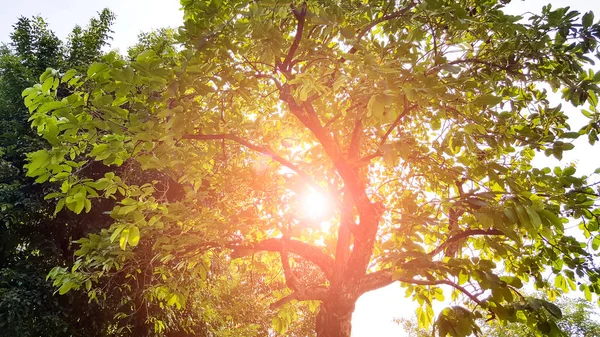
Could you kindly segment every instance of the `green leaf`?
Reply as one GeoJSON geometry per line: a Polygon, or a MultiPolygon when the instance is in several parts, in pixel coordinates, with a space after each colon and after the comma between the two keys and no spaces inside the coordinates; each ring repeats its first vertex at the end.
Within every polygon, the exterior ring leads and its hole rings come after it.
{"type": "Polygon", "coordinates": [[[138,206],[136,205],[132,205],[128,206],[122,206],[119,210],[118,214],[121,215],[126,215],[132,212],[138,208],[138,206]]]}
{"type": "Polygon", "coordinates": [[[582,20],[582,24],[584,29],[589,27],[592,26],[594,18],[594,13],[591,11],[590,11],[583,15],[582,20]]]}
{"type": "Polygon", "coordinates": [[[62,285],[59,289],[58,291],[60,295],[64,295],[65,294],[69,291],[71,290],[74,285],[74,282],[70,281],[68,281],[62,285]]]}
{"type": "Polygon", "coordinates": [[[560,219],[557,215],[545,209],[540,211],[540,214],[546,219],[553,225],[558,228],[562,229],[563,227],[562,221],[560,219]]]}
{"type": "Polygon", "coordinates": [[[120,238],[119,245],[122,250],[124,250],[126,249],[129,237],[129,228],[124,228],[121,232],[120,238]]]}
{"type": "Polygon", "coordinates": [[[582,135],[578,132],[564,132],[561,137],[563,138],[572,139],[576,139],[580,137],[582,135]]]}
{"type": "Polygon", "coordinates": [[[382,102],[382,98],[381,95],[373,95],[369,100],[367,106],[367,115],[368,117],[373,116],[378,117],[382,116],[385,108],[385,104],[386,103],[382,102]]]}
{"type": "Polygon", "coordinates": [[[349,39],[353,38],[355,34],[353,29],[349,27],[342,27],[340,30],[341,35],[345,38],[348,39],[349,39]]]}
{"type": "Polygon", "coordinates": [[[505,282],[509,285],[518,289],[522,288],[523,286],[521,279],[515,276],[501,276],[500,279],[505,282]]]}
{"type": "Polygon", "coordinates": [[[554,281],[554,286],[559,289],[560,289],[565,292],[568,292],[569,289],[566,281],[563,275],[561,274],[557,274],[554,281]]]}
{"type": "Polygon", "coordinates": [[[55,215],[61,211],[64,208],[65,204],[65,199],[60,199],[57,204],[55,208],[54,215],[55,215]]]}
{"type": "Polygon", "coordinates": [[[418,307],[416,311],[419,327],[423,328],[424,329],[428,329],[431,325],[433,322],[433,314],[434,316],[433,310],[430,305],[427,305],[418,307]]]}
{"type": "Polygon", "coordinates": [[[597,235],[593,238],[592,243],[592,249],[597,251],[600,246],[600,235],[597,235]]]}
{"type": "Polygon", "coordinates": [[[44,200],[47,200],[62,197],[64,196],[64,194],[59,192],[48,193],[44,198],[44,200]]]}
{"type": "Polygon", "coordinates": [[[561,310],[558,306],[553,303],[543,300],[541,300],[543,307],[553,316],[558,319],[561,319],[563,315],[561,310]]]}
{"type": "Polygon", "coordinates": [[[116,227],[112,234],[110,238],[110,241],[111,243],[115,241],[118,236],[119,238],[119,236],[125,227],[124,225],[120,225],[116,227]]]}
{"type": "Polygon", "coordinates": [[[273,329],[274,330],[280,334],[283,334],[285,331],[284,327],[283,329],[283,324],[280,318],[276,316],[277,317],[273,317],[271,324],[271,325],[273,329]]]}
{"type": "Polygon", "coordinates": [[[94,63],[88,68],[87,75],[90,79],[105,72],[109,70],[108,65],[107,65],[103,63],[94,63]]]}
{"type": "Polygon", "coordinates": [[[50,177],[50,173],[46,173],[48,172],[44,173],[43,173],[36,178],[35,182],[39,184],[46,182],[50,177]]]}
{"type": "Polygon", "coordinates": [[[38,90],[38,89],[31,87],[24,89],[21,95],[23,97],[25,97],[35,93],[37,94],[38,90]]]}
{"type": "Polygon", "coordinates": [[[133,226],[129,228],[128,243],[133,247],[137,246],[139,242],[140,238],[140,232],[138,227],[134,226],[133,226]]]}
{"type": "Polygon", "coordinates": [[[77,71],[73,69],[70,69],[63,75],[61,81],[63,82],[61,83],[66,83],[71,79],[77,74],[77,71]]]}
{"type": "Polygon", "coordinates": [[[41,90],[44,93],[49,93],[50,89],[51,89],[54,82],[54,79],[51,77],[49,77],[43,82],[41,90]]]}
{"type": "Polygon", "coordinates": [[[544,320],[545,321],[541,321],[536,324],[537,329],[541,332],[546,336],[550,333],[551,329],[550,323],[549,322],[544,320]]]}
{"type": "Polygon", "coordinates": [[[530,233],[532,237],[536,236],[538,232],[537,227],[534,226],[531,221],[528,212],[525,207],[521,206],[522,205],[517,205],[516,209],[516,213],[519,220],[519,223],[530,233]]]}
{"type": "Polygon", "coordinates": [[[38,151],[31,153],[29,156],[30,163],[26,165],[28,170],[27,176],[34,176],[34,173],[39,169],[46,166],[50,163],[50,157],[49,153],[45,150],[38,150],[38,151]]]}
{"type": "Polygon", "coordinates": [[[308,306],[309,310],[311,313],[315,313],[319,307],[319,301],[310,300],[312,301],[307,301],[308,306]]]}
{"type": "Polygon", "coordinates": [[[50,68],[46,68],[46,70],[40,75],[39,80],[40,82],[44,82],[49,78],[50,78],[55,74],[55,70],[54,70],[50,68]]]}
{"type": "Polygon", "coordinates": [[[167,302],[167,304],[171,306],[175,306],[177,309],[181,309],[182,308],[184,304],[183,301],[183,296],[182,298],[179,294],[173,293],[169,298],[167,302]]]}
{"type": "Polygon", "coordinates": [[[75,202],[75,207],[74,205],[73,210],[76,214],[80,214],[83,210],[85,206],[85,198],[77,198],[75,202]]]}
{"type": "Polygon", "coordinates": [[[474,105],[491,107],[496,105],[502,102],[502,98],[494,95],[488,94],[489,95],[484,95],[476,98],[473,102],[474,105]]]}
{"type": "Polygon", "coordinates": [[[563,170],[563,175],[567,176],[571,176],[576,172],[576,168],[572,166],[569,166],[563,170]]]}
{"type": "Polygon", "coordinates": [[[537,229],[543,224],[539,215],[532,207],[528,206],[526,206],[525,209],[528,215],[532,225],[537,229]]]}
{"type": "Polygon", "coordinates": [[[583,290],[584,296],[587,301],[590,302],[592,301],[592,294],[588,286],[582,284],[583,287],[584,285],[583,290]]]}
{"type": "Polygon", "coordinates": [[[97,144],[99,145],[95,145],[93,150],[89,153],[89,156],[94,157],[96,161],[101,161],[109,157],[112,153],[110,149],[108,144],[97,144]]]}
{"type": "Polygon", "coordinates": [[[139,62],[146,62],[150,61],[155,58],[156,58],[156,52],[152,50],[148,49],[150,50],[146,50],[138,55],[136,58],[136,61],[139,62]]]}
{"type": "Polygon", "coordinates": [[[518,218],[514,208],[509,206],[510,207],[505,208],[503,212],[505,212],[504,213],[510,221],[513,224],[518,222],[518,218]]]}

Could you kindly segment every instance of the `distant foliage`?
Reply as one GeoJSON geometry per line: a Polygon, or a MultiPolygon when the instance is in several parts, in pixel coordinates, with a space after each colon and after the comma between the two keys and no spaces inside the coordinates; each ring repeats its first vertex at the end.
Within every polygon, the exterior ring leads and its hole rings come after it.
{"type": "MultiPolygon", "coordinates": [[[[546,312],[547,319],[551,321],[563,331],[556,336],[575,337],[594,337],[600,335],[600,324],[596,306],[585,299],[580,299],[564,298],[556,302],[557,307],[562,311],[562,317],[558,318],[554,317],[551,312],[546,312]]],[[[509,322],[504,324],[498,321],[494,321],[484,326],[479,335],[481,337],[541,337],[549,335],[549,331],[542,331],[551,329],[542,322],[538,328],[533,328],[523,323],[509,322]]],[[[416,318],[409,319],[405,318],[397,319],[397,323],[401,324],[408,336],[415,337],[430,337],[433,332],[419,328],[416,318]]]]}
{"type": "Polygon", "coordinates": [[[102,56],[98,46],[106,45],[112,13],[105,9],[98,19],[93,19],[89,27],[81,30],[87,37],[76,44],[67,44],[57,38],[41,17],[19,18],[13,26],[14,30],[8,43],[0,47],[0,335],[32,337],[45,336],[106,336],[112,319],[112,313],[102,311],[97,305],[88,305],[88,297],[75,294],[62,297],[54,296],[55,290],[45,277],[51,268],[57,265],[72,267],[73,239],[98,230],[107,222],[102,222],[100,212],[91,213],[87,218],[74,217],[68,213],[52,217],[57,202],[45,200],[44,196],[53,187],[36,184],[32,178],[27,177],[24,168],[27,153],[46,148],[50,145],[30,128],[29,111],[22,102],[21,91],[34,84],[48,67],[61,69],[75,67],[85,67],[102,56]],[[69,60],[71,56],[79,53],[85,48],[89,61],[74,64],[69,60]],[[92,30],[96,31],[96,40],[90,35],[92,30]]]}

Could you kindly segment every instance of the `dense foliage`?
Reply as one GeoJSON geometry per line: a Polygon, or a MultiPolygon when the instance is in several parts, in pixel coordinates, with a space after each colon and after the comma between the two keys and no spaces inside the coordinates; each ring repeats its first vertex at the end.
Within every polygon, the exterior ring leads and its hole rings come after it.
{"type": "MultiPolygon", "coordinates": [[[[56,212],[109,212],[113,224],[81,239],[74,268],[57,267],[49,274],[62,295],[73,289],[84,289],[92,299],[104,298],[106,281],[115,284],[159,334],[185,323],[187,313],[198,312],[201,320],[224,320],[210,332],[220,335],[266,332],[264,325],[247,324],[249,309],[274,310],[272,329],[283,334],[298,320],[303,321],[319,306],[313,332],[320,336],[349,336],[355,301],[364,293],[398,281],[421,306],[417,311],[420,327],[434,326],[439,335],[467,336],[480,330],[477,321],[496,319],[507,322],[524,322],[544,335],[559,336],[559,327],[549,316],[561,317],[561,312],[551,301],[526,299],[518,289],[528,282],[552,295],[578,289],[590,300],[600,293],[600,279],[592,258],[600,243],[595,176],[578,176],[574,165],[534,169],[531,163],[536,151],[560,159],[581,136],[593,144],[598,140],[600,114],[597,109],[600,75],[586,69],[597,56],[600,27],[593,14],[545,7],[540,15],[510,16],[502,11],[505,2],[493,0],[369,1],[293,1],[275,2],[182,0],[185,21],[175,37],[181,48],[147,49],[128,61],[112,52],[83,72],[47,69],[36,84],[22,92],[34,128],[51,146],[28,155],[27,175],[57,188],[46,197],[57,199],[56,212]],[[563,103],[580,106],[589,123],[579,130],[571,130],[563,106],[549,100],[547,89],[561,92],[563,103]],[[331,206],[327,212],[312,213],[300,207],[306,195],[317,193],[331,206]],[[457,302],[434,318],[431,303],[448,295],[457,302]],[[82,174],[86,167],[99,164],[109,167],[104,176],[92,177],[82,174]],[[239,287],[254,287],[251,303],[235,297],[239,287]],[[563,229],[569,219],[582,219],[574,233],[563,229]],[[229,298],[236,314],[223,315],[223,299],[229,298]],[[148,307],[172,310],[166,319],[148,307]],[[589,245],[572,235],[590,237],[589,245]]],[[[146,40],[170,38],[167,31],[146,40]]]]}
{"type": "Polygon", "coordinates": [[[48,272],[55,266],[71,266],[74,250],[71,240],[98,230],[109,223],[99,221],[101,211],[91,213],[86,217],[77,217],[67,213],[51,218],[57,203],[44,200],[44,195],[51,191],[51,187],[35,184],[34,179],[26,177],[24,167],[27,153],[50,146],[29,127],[29,112],[22,102],[21,91],[34,84],[46,68],[83,68],[100,59],[101,49],[108,41],[109,28],[114,15],[106,9],[84,29],[76,28],[66,43],[59,40],[40,17],[18,19],[9,43],[0,47],[0,219],[0,329],[2,335],[27,336],[103,336],[112,317],[112,312],[101,311],[98,306],[89,305],[87,296],[74,293],[64,297],[53,297],[55,290],[45,279],[48,272]]]}
{"type": "MultiPolygon", "coordinates": [[[[235,287],[229,284],[222,297],[216,290],[220,283],[215,281],[213,293],[200,293],[197,302],[190,301],[187,311],[173,315],[172,311],[156,306],[145,307],[150,316],[139,310],[137,296],[144,293],[139,286],[117,278],[102,284],[104,292],[101,300],[90,301],[86,294],[72,292],[65,296],[59,296],[46,276],[52,267],[73,268],[73,240],[108,226],[110,217],[101,213],[114,205],[106,202],[82,218],[67,212],[54,213],[57,201],[43,199],[52,187],[35,184],[34,179],[26,176],[23,167],[27,153],[48,147],[48,143],[30,128],[29,113],[21,98],[22,90],[33,84],[48,67],[60,69],[84,69],[102,56],[101,48],[109,41],[110,26],[115,16],[106,9],[84,29],[76,26],[66,43],[57,39],[42,18],[22,18],[16,23],[11,43],[3,47],[0,68],[2,74],[0,85],[3,130],[2,137],[2,213],[4,221],[1,240],[0,305],[2,335],[40,336],[89,335],[95,336],[152,335],[153,323],[148,316],[170,325],[169,335],[184,336],[193,330],[193,336],[202,336],[215,331],[224,336],[235,331],[239,335],[244,335],[239,328],[240,323],[246,325],[248,336],[262,334],[270,325],[271,317],[264,317],[265,306],[250,300],[257,289],[246,284],[235,287]],[[201,315],[197,313],[208,309],[202,303],[208,299],[219,304],[218,308],[201,315]],[[113,283],[126,284],[128,291],[124,293],[113,283]],[[236,304],[230,298],[237,298],[248,297],[242,304],[236,304]]],[[[128,50],[127,57],[134,59],[139,54],[149,49],[166,58],[174,58],[177,43],[171,28],[140,34],[139,42],[128,50]]],[[[119,171],[131,181],[142,179],[161,179],[160,173],[146,171],[142,177],[130,167],[119,171]]],[[[104,174],[107,169],[101,164],[88,166],[78,172],[81,176],[92,177],[104,174]]],[[[304,324],[296,324],[299,336],[306,335],[304,324]]],[[[59,98],[69,94],[68,88],[60,88],[59,98]]],[[[177,184],[167,179],[165,183],[177,184]]],[[[275,283],[276,288],[283,285],[275,283]]]]}
{"type": "MultiPolygon", "coordinates": [[[[592,337],[600,335],[600,322],[598,322],[597,310],[595,305],[584,299],[562,298],[555,303],[561,309],[563,314],[561,318],[554,318],[551,313],[547,312],[548,319],[554,321],[556,325],[560,327],[565,336],[574,337],[592,337]]],[[[536,329],[532,329],[525,324],[516,322],[512,323],[492,321],[483,328],[480,337],[532,337],[545,336],[536,329]]],[[[416,318],[410,319],[402,318],[398,320],[410,337],[430,337],[432,332],[418,328],[418,324],[416,318]]]]}

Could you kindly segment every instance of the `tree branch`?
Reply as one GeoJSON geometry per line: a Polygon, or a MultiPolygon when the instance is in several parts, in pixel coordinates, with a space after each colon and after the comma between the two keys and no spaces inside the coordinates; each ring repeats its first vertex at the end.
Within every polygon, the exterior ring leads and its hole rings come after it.
{"type": "Polygon", "coordinates": [[[365,275],[360,284],[360,294],[364,293],[384,287],[396,281],[409,284],[422,285],[448,285],[458,290],[467,296],[474,302],[481,306],[482,303],[478,298],[463,287],[449,280],[420,280],[416,279],[399,277],[393,278],[391,269],[385,269],[369,274],[365,275]]]}
{"type": "Polygon", "coordinates": [[[289,71],[292,61],[294,55],[300,43],[302,36],[304,28],[307,9],[307,4],[303,2],[301,10],[292,7],[292,11],[297,20],[297,24],[296,33],[294,39],[290,48],[282,65],[283,68],[282,71],[289,71]]]}
{"type": "Polygon", "coordinates": [[[355,214],[351,197],[348,193],[344,193],[342,200],[342,205],[340,215],[340,221],[339,225],[336,245],[335,264],[332,285],[337,285],[343,282],[343,279],[347,262],[350,254],[351,234],[353,229],[352,226],[356,226],[354,218],[355,214]]]}
{"type": "MultiPolygon", "coordinates": [[[[384,15],[379,18],[372,21],[359,32],[356,38],[356,42],[355,46],[359,44],[361,39],[372,29],[377,25],[383,22],[398,18],[404,15],[411,9],[415,6],[415,2],[411,1],[407,6],[402,9],[392,13],[384,15]]],[[[351,54],[356,53],[357,49],[354,45],[347,53],[351,54]]],[[[346,59],[342,58],[339,63],[343,63],[346,59]]]]}
{"type": "Polygon", "coordinates": [[[295,291],[291,294],[282,298],[275,302],[270,305],[270,309],[274,310],[279,308],[289,302],[293,300],[302,301],[315,300],[324,301],[327,295],[328,288],[319,286],[320,287],[312,287],[299,291],[295,291]]]}
{"type": "Polygon", "coordinates": [[[506,235],[502,231],[495,229],[490,229],[486,230],[482,229],[469,229],[454,235],[441,244],[428,254],[430,256],[434,256],[443,251],[447,247],[454,242],[464,238],[472,236],[485,235],[489,236],[498,235],[506,235]]]}
{"type": "Polygon", "coordinates": [[[234,251],[231,257],[236,258],[248,255],[256,251],[261,251],[282,252],[285,243],[285,250],[290,253],[297,255],[314,264],[320,268],[328,279],[331,280],[334,268],[334,260],[318,247],[297,240],[277,238],[271,238],[252,244],[243,246],[237,245],[231,247],[234,251]]]}
{"type": "Polygon", "coordinates": [[[436,73],[446,66],[468,63],[479,64],[487,66],[491,68],[497,68],[508,72],[515,75],[523,75],[519,73],[514,71],[513,70],[513,66],[509,65],[502,65],[489,61],[482,60],[475,58],[469,58],[465,59],[461,59],[448,62],[447,63],[438,65],[431,68],[424,73],[425,76],[436,73]]]}
{"type": "Polygon", "coordinates": [[[288,252],[287,254],[286,244],[289,239],[283,238],[284,241],[281,248],[280,255],[281,260],[285,278],[287,286],[295,292],[299,290],[299,283],[292,270],[290,266],[288,252]]]}
{"type": "Polygon", "coordinates": [[[351,140],[349,145],[348,154],[349,160],[352,162],[356,161],[360,156],[361,137],[363,132],[363,127],[361,118],[357,116],[355,123],[352,133],[351,140]]]}
{"type": "Polygon", "coordinates": [[[213,134],[209,135],[199,134],[187,134],[182,137],[182,139],[201,140],[231,140],[252,150],[263,154],[275,161],[290,169],[300,176],[307,183],[316,188],[318,190],[322,192],[323,188],[314,182],[313,178],[293,163],[277,154],[267,146],[254,144],[249,141],[232,134],[213,134]]]}
{"type": "Polygon", "coordinates": [[[359,286],[360,287],[359,292],[361,294],[371,291],[379,289],[388,285],[396,281],[392,277],[392,269],[384,269],[365,275],[361,280],[359,286]]]}
{"type": "Polygon", "coordinates": [[[286,102],[290,110],[315,136],[332,162],[337,172],[342,179],[346,190],[350,194],[359,215],[360,221],[354,233],[354,244],[344,273],[345,281],[352,283],[356,281],[365,274],[370,259],[372,254],[379,224],[386,206],[381,202],[372,202],[367,194],[365,185],[366,177],[360,173],[357,167],[349,164],[342,154],[337,143],[330,132],[322,126],[313,106],[306,102],[301,106],[297,104],[290,92],[289,86],[284,85],[284,90],[280,94],[282,101],[286,102]]]}
{"type": "Polygon", "coordinates": [[[341,150],[331,134],[321,123],[312,105],[306,102],[300,106],[291,95],[289,85],[285,84],[280,93],[281,100],[287,104],[291,112],[317,139],[332,162],[335,168],[350,192],[357,208],[361,215],[373,210],[365,189],[357,172],[347,161],[343,156],[341,150]]]}
{"type": "Polygon", "coordinates": [[[386,143],[388,138],[393,131],[399,124],[402,118],[406,116],[409,112],[415,109],[418,105],[412,105],[399,114],[389,127],[384,135],[381,139],[379,143],[376,151],[363,157],[358,160],[358,165],[360,166],[367,165],[372,159],[380,157],[383,155],[383,152],[380,148],[386,143]]]}
{"type": "MultiPolygon", "coordinates": [[[[382,137],[378,146],[378,150],[379,149],[386,143],[389,136],[392,132],[399,124],[403,117],[404,117],[411,111],[417,107],[417,105],[412,105],[406,108],[405,108],[403,112],[399,114],[387,130],[383,137],[382,137]]],[[[406,102],[406,97],[405,99],[405,104],[406,102]]]]}
{"type": "Polygon", "coordinates": [[[287,296],[286,296],[270,305],[270,309],[276,309],[292,300],[297,300],[301,301],[306,300],[324,300],[328,288],[318,286],[316,287],[303,287],[295,275],[289,263],[288,248],[290,241],[289,237],[281,239],[281,249],[279,251],[287,287],[291,289],[293,293],[287,296]]]}
{"type": "Polygon", "coordinates": [[[363,157],[359,160],[359,166],[368,165],[372,159],[380,157],[384,154],[383,153],[381,150],[377,150],[377,151],[363,157]]]}
{"type": "MultiPolygon", "coordinates": [[[[372,21],[359,32],[356,38],[356,41],[352,47],[348,52],[348,54],[353,54],[359,50],[356,46],[360,44],[360,40],[374,27],[378,24],[387,21],[400,17],[404,15],[417,4],[412,0],[407,6],[400,10],[389,14],[386,14],[379,18],[372,21]]],[[[338,70],[337,67],[331,76],[331,83],[332,85],[334,80],[338,70]]],[[[342,56],[338,61],[338,64],[341,64],[345,62],[346,58],[342,56]]]]}

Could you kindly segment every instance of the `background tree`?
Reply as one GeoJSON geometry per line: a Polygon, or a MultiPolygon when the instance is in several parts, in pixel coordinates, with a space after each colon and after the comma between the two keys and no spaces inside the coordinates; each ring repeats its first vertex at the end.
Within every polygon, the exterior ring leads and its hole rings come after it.
{"type": "MultiPolygon", "coordinates": [[[[102,207],[101,199],[117,200],[110,212],[112,226],[80,240],[75,271],[56,267],[50,274],[61,293],[84,288],[93,299],[104,292],[100,285],[110,279],[126,288],[135,282],[143,291],[135,307],[155,306],[183,308],[202,293],[218,294],[212,282],[219,273],[212,266],[231,262],[231,273],[222,280],[224,289],[249,282],[263,286],[272,276],[287,286],[271,298],[256,296],[260,305],[278,310],[271,326],[283,334],[303,306],[320,302],[314,330],[318,336],[349,336],[355,302],[362,294],[398,281],[421,306],[416,313],[422,328],[434,323],[431,302],[444,299],[444,288],[462,304],[443,309],[434,324],[439,335],[466,336],[478,331],[478,319],[526,320],[528,324],[549,336],[559,336],[558,326],[547,315],[561,316],[559,308],[545,300],[528,301],[518,290],[525,282],[560,293],[579,288],[589,300],[600,291],[592,252],[599,247],[596,178],[576,175],[575,166],[537,169],[530,164],[537,150],[561,160],[563,152],[574,149],[573,140],[583,136],[595,144],[600,126],[597,108],[600,76],[586,69],[594,60],[600,29],[592,14],[545,7],[541,14],[523,18],[503,14],[504,3],[492,0],[364,2],[311,1],[268,4],[238,1],[213,2],[182,0],[185,21],[177,38],[184,46],[175,59],[147,50],[128,62],[111,53],[84,73],[45,71],[38,84],[22,92],[34,127],[53,147],[29,154],[28,175],[61,185],[50,197],[58,199],[57,208],[80,213],[102,207]],[[589,124],[572,132],[562,106],[551,103],[544,85],[562,93],[562,100],[580,107],[589,124]],[[179,185],[175,193],[157,180],[130,181],[120,167],[158,171],[179,185]],[[300,210],[305,196],[318,194],[332,206],[319,214],[300,210]],[[569,217],[583,220],[579,232],[591,239],[589,247],[563,230],[569,217]],[[79,174],[81,168],[98,162],[115,168],[98,179],[79,174]],[[73,92],[61,100],[56,89],[67,84],[73,92]],[[309,264],[316,274],[310,275],[296,266],[309,264]],[[542,276],[552,269],[552,281],[542,276]]],[[[155,328],[160,332],[165,323],[156,317],[155,328]]],[[[207,301],[207,309],[219,304],[207,301]]]]}
{"type": "Polygon", "coordinates": [[[0,329],[3,335],[36,336],[105,336],[112,321],[112,311],[102,311],[98,306],[88,304],[88,298],[75,293],[62,297],[53,296],[55,290],[46,279],[47,272],[56,265],[72,267],[74,250],[71,240],[96,231],[109,223],[100,221],[101,211],[90,213],[87,218],[76,217],[66,212],[52,218],[56,202],[44,200],[44,195],[51,191],[51,187],[35,184],[34,179],[26,177],[24,168],[26,153],[48,147],[48,143],[36,134],[29,126],[29,112],[22,102],[21,91],[36,82],[40,75],[49,67],[58,68],[87,66],[101,57],[100,48],[107,43],[107,35],[114,16],[110,11],[104,10],[98,19],[93,19],[88,28],[80,29],[82,36],[71,36],[67,44],[59,40],[41,17],[19,18],[14,27],[10,42],[0,48],[0,199],[0,318],[0,329]],[[68,59],[82,48],[90,51],[86,63],[71,63],[68,59]],[[100,22],[104,28],[98,30],[92,26],[100,22]],[[101,35],[94,37],[89,36],[91,29],[101,35]]]}
{"type": "MultiPolygon", "coordinates": [[[[554,318],[550,312],[547,313],[549,319],[555,321],[555,324],[561,328],[563,336],[586,337],[598,336],[600,332],[600,324],[597,319],[597,314],[595,306],[585,299],[564,297],[555,303],[561,310],[563,314],[559,319],[554,318]]],[[[502,324],[497,321],[493,321],[482,329],[481,337],[533,337],[542,336],[538,330],[529,327],[523,323],[508,323],[502,324]]],[[[431,336],[431,332],[424,329],[419,329],[419,325],[415,317],[411,319],[402,318],[397,320],[403,327],[409,336],[423,337],[427,337],[431,336]]]]}

